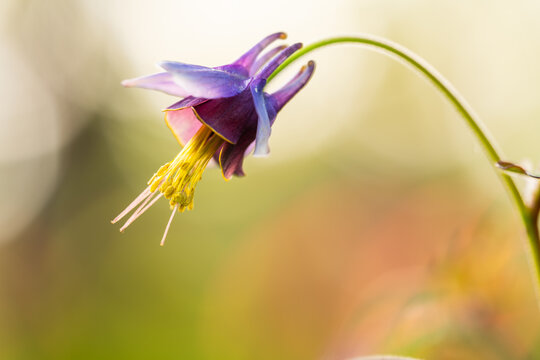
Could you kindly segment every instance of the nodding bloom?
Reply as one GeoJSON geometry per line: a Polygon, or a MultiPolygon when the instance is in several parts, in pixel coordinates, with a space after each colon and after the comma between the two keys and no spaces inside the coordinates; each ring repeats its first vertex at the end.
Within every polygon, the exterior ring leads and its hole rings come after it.
{"type": "Polygon", "coordinates": [[[225,179],[244,175],[242,167],[244,157],[254,150],[254,156],[263,156],[269,153],[268,142],[272,125],[279,111],[311,78],[314,68],[313,61],[302,67],[299,73],[279,90],[271,94],[262,91],[269,76],[289,57],[303,45],[299,43],[287,47],[278,46],[262,54],[263,50],[275,40],[287,38],[284,33],[276,33],[266,37],[233,63],[212,68],[171,61],[164,61],[158,64],[166,71],[123,81],[121,85],[156,90],[184,98],[164,110],[166,123],[183,148],[175,158],[158,169],[148,182],[148,187],[111,222],[116,223],[133,210],[135,210],[119,231],[123,231],[162,196],[169,201],[172,211],[161,242],[163,244],[175,212],[192,209],[195,186],[201,178],[204,170],[211,161],[218,162],[225,179]]]}

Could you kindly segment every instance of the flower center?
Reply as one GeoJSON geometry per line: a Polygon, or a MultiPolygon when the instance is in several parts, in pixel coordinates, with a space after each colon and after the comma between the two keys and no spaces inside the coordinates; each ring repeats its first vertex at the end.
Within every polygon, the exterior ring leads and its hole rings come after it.
{"type": "Polygon", "coordinates": [[[193,207],[193,201],[195,186],[202,177],[202,173],[216,152],[225,141],[217,135],[205,125],[202,125],[195,135],[190,139],[178,155],[170,162],[162,166],[153,176],[148,182],[151,192],[158,190],[162,193],[164,197],[170,201],[171,207],[177,207],[178,211],[183,212],[186,208],[190,211],[193,207]]]}

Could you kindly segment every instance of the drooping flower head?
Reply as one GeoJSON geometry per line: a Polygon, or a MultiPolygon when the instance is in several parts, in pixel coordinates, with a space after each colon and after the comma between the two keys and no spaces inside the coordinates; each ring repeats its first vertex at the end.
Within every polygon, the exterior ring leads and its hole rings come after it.
{"type": "Polygon", "coordinates": [[[194,189],[210,161],[217,161],[225,178],[244,175],[242,167],[244,157],[254,150],[254,156],[263,156],[269,153],[268,143],[272,125],[279,111],[311,78],[315,65],[311,60],[300,72],[283,87],[271,95],[263,91],[269,76],[289,57],[302,46],[298,43],[288,47],[278,46],[262,54],[263,50],[277,39],[284,39],[286,35],[280,32],[266,37],[233,63],[212,68],[171,61],[164,61],[158,64],[166,71],[159,73],[123,81],[123,86],[145,88],[159,91],[184,98],[165,109],[165,121],[183,148],[175,158],[161,167],[148,182],[148,187],[121,213],[111,222],[116,223],[134,209],[133,213],[122,227],[121,232],[163,196],[169,200],[172,212],[162,240],[163,244],[175,212],[193,209],[194,189]]]}

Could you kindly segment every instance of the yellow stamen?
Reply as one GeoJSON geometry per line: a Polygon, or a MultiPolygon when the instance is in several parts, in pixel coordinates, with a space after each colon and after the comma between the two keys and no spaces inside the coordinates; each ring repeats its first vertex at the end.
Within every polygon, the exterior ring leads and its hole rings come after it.
{"type": "Polygon", "coordinates": [[[178,211],[182,212],[186,209],[191,210],[193,207],[193,200],[195,187],[198,182],[202,178],[202,174],[208,163],[224,141],[224,140],[204,124],[191,139],[187,143],[174,160],[162,166],[152,177],[149,181],[150,191],[159,190],[165,198],[169,200],[171,207],[175,207],[178,211]]]}

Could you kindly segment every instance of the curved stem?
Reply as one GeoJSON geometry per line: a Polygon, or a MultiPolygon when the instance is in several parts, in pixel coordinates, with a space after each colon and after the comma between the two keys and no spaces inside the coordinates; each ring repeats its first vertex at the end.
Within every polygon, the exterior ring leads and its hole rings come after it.
{"type": "MultiPolygon", "coordinates": [[[[529,208],[529,211],[531,219],[534,223],[538,224],[538,221],[540,213],[540,189],[537,189],[535,194],[534,195],[532,202],[529,208]]],[[[538,226],[533,227],[535,228],[537,238],[539,237],[538,226]]]]}
{"type": "MultiPolygon", "coordinates": [[[[387,54],[404,61],[424,76],[452,103],[458,112],[463,118],[485,152],[491,164],[501,161],[501,157],[493,142],[488,135],[487,131],[483,128],[478,117],[454,87],[436,70],[420,57],[404,47],[385,39],[369,35],[361,35],[352,37],[338,37],[322,40],[300,49],[275,70],[268,79],[268,83],[282,70],[301,57],[319,48],[338,43],[357,43],[381,50],[387,54]]],[[[534,282],[537,294],[540,280],[540,242],[537,224],[537,213],[533,214],[524,202],[512,178],[499,171],[498,175],[518,210],[527,233],[528,247],[533,272],[534,282]]]]}

